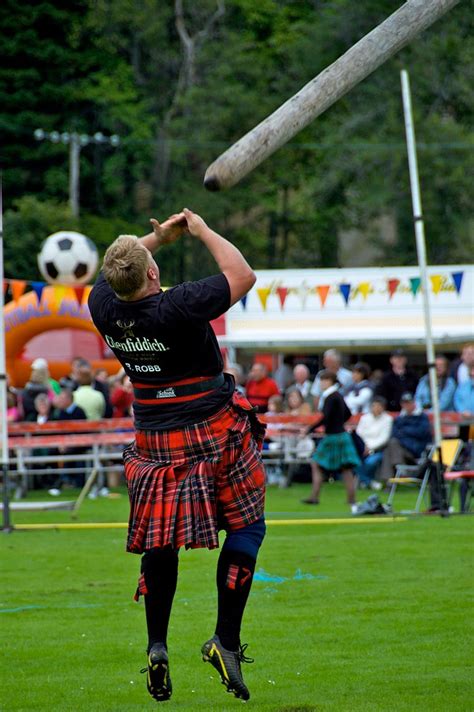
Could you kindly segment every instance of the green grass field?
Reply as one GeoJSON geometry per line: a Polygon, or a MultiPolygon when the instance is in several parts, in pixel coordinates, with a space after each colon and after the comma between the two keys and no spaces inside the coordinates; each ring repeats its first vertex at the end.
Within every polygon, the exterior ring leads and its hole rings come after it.
{"type": "MultiPolygon", "coordinates": [[[[412,518],[404,521],[371,522],[319,525],[304,523],[304,518],[347,516],[342,487],[337,483],[324,487],[322,505],[310,509],[299,501],[308,491],[307,485],[295,485],[287,490],[269,488],[267,503],[268,530],[257,567],[267,573],[255,581],[244,621],[243,637],[256,664],[243,666],[245,679],[251,692],[250,708],[286,712],[309,710],[446,710],[459,712],[473,709],[472,662],[472,517],[466,516],[412,518]],[[301,524],[275,524],[271,522],[301,518],[301,524]]],[[[0,709],[6,712],[34,710],[112,712],[153,709],[157,705],[146,692],[145,676],[138,672],[145,664],[145,630],[143,605],[133,602],[140,557],[124,553],[125,529],[110,529],[17,531],[0,537],[2,556],[0,620],[3,658],[0,709]]],[[[213,668],[200,660],[200,646],[214,631],[216,598],[214,580],[217,552],[197,551],[181,552],[180,576],[170,628],[169,647],[174,690],[172,700],[162,704],[166,710],[237,710],[243,703],[226,694],[213,668]]],[[[80,511],[79,522],[125,522],[128,510],[126,493],[121,489],[119,498],[87,500],[80,511]]],[[[14,523],[71,522],[69,512],[14,513],[14,523]]],[[[414,492],[402,493],[397,505],[413,504],[414,492]]]]}

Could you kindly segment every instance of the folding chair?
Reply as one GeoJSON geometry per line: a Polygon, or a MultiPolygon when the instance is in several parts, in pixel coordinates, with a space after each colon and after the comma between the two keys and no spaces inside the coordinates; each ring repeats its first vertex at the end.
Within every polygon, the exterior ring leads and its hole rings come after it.
{"type": "MultiPolygon", "coordinates": [[[[429,480],[431,469],[431,465],[439,461],[438,450],[435,446],[431,446],[426,456],[416,465],[398,465],[396,468],[395,476],[388,481],[392,485],[387,502],[388,506],[392,507],[395,494],[398,485],[407,486],[419,486],[419,491],[414,510],[410,510],[402,513],[420,513],[421,507],[429,480]]],[[[442,464],[443,468],[448,469],[452,468],[455,464],[464,444],[461,439],[443,439],[440,444],[442,464]]]]}

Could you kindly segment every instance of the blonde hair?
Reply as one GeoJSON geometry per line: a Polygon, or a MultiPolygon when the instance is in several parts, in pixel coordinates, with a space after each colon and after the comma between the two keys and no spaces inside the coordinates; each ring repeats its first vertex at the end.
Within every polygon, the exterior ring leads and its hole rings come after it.
{"type": "Polygon", "coordinates": [[[148,252],[138,241],[137,236],[127,235],[120,235],[109,247],[105,254],[103,262],[103,274],[112,289],[121,299],[128,300],[136,293],[143,288],[146,282],[146,272],[150,265],[148,252]]]}

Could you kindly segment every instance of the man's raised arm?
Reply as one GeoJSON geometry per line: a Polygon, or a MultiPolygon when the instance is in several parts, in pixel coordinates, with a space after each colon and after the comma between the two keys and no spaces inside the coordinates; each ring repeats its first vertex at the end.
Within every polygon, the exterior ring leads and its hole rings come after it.
{"type": "Polygon", "coordinates": [[[189,233],[200,240],[207,248],[214,258],[220,270],[226,277],[230,287],[231,306],[240,300],[252,287],[255,283],[256,277],[253,271],[241,253],[234,245],[217,233],[210,229],[201,217],[188,209],[184,209],[183,213],[186,220],[189,233]]]}

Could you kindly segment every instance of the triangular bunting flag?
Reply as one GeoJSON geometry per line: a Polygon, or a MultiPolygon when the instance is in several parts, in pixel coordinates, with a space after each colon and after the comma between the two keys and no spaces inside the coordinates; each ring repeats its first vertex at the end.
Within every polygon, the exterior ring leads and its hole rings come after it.
{"type": "Polygon", "coordinates": [[[440,275],[430,275],[430,281],[431,279],[433,293],[436,295],[438,294],[441,288],[442,282],[442,276],[440,275]]]}
{"type": "Polygon", "coordinates": [[[348,305],[349,301],[351,286],[352,285],[348,283],[344,283],[339,285],[339,289],[344,299],[346,306],[348,305]]]}
{"type": "Polygon", "coordinates": [[[85,286],[80,285],[73,287],[74,294],[75,292],[76,299],[80,307],[82,304],[83,298],[85,290],[85,286]]]}
{"type": "Polygon", "coordinates": [[[27,282],[24,280],[15,280],[11,279],[10,282],[10,289],[14,302],[18,301],[23,294],[26,288],[27,282]]]}
{"type": "Polygon", "coordinates": [[[244,310],[246,309],[247,297],[249,296],[246,294],[240,299],[240,303],[241,303],[244,310]]]}
{"type": "Polygon", "coordinates": [[[3,290],[4,296],[6,293],[8,288],[8,284],[7,280],[3,280],[3,290]]]}
{"type": "Polygon", "coordinates": [[[451,274],[457,294],[459,295],[460,294],[463,278],[464,273],[462,272],[456,272],[451,274]]]}
{"type": "Polygon", "coordinates": [[[317,285],[316,290],[320,299],[321,303],[321,307],[324,308],[330,288],[330,285],[317,285]]]}
{"type": "Polygon", "coordinates": [[[393,278],[395,279],[391,279],[387,280],[387,283],[389,295],[389,299],[391,299],[396,291],[400,283],[399,279],[393,278]]]}
{"type": "Polygon", "coordinates": [[[276,289],[280,302],[281,309],[283,310],[284,306],[288,293],[288,288],[284,287],[277,287],[277,289],[276,289]]]}
{"type": "Polygon", "coordinates": [[[410,285],[410,289],[414,297],[415,297],[417,293],[420,288],[421,283],[421,279],[418,277],[413,277],[409,279],[410,285]]]}
{"type": "Polygon", "coordinates": [[[42,294],[45,287],[46,286],[44,282],[32,282],[31,284],[32,288],[36,295],[38,304],[38,306],[41,302],[42,294]]]}
{"type": "Polygon", "coordinates": [[[366,301],[366,300],[371,288],[371,286],[370,282],[362,282],[358,284],[358,290],[362,296],[364,301],[366,301]]]}
{"type": "Polygon", "coordinates": [[[54,285],[53,290],[53,296],[56,310],[58,310],[62,302],[67,289],[66,285],[54,285]]]}
{"type": "Polygon", "coordinates": [[[266,310],[267,303],[268,297],[270,294],[271,289],[268,287],[262,287],[264,288],[259,288],[256,290],[258,295],[264,311],[266,310]]]}

